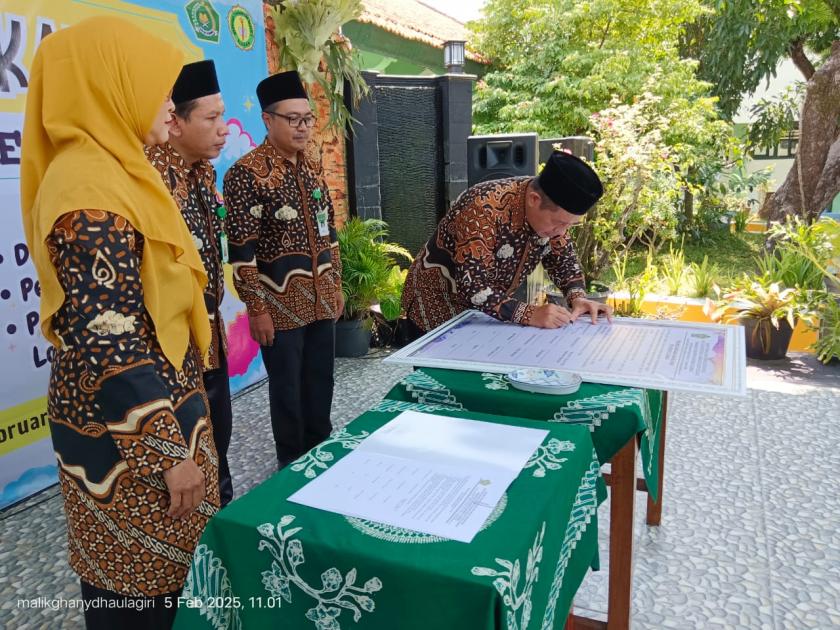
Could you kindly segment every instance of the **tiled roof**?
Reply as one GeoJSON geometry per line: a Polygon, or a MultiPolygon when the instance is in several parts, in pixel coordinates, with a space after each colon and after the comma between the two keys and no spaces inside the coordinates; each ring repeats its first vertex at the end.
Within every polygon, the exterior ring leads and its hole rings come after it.
{"type": "MultiPolygon", "coordinates": [[[[406,39],[417,41],[442,49],[444,42],[452,40],[468,41],[469,32],[463,23],[417,0],[363,0],[364,11],[358,21],[376,26],[406,39]]],[[[480,62],[484,61],[480,55],[467,51],[467,58],[480,62]]]]}

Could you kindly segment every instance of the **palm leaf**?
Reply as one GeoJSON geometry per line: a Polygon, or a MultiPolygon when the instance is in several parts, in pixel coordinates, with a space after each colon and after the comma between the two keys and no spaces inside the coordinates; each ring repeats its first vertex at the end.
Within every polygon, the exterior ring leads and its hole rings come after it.
{"type": "Polygon", "coordinates": [[[284,0],[269,10],[276,26],[274,35],[278,48],[278,66],[288,70],[297,70],[306,84],[318,84],[322,89],[329,105],[329,118],[327,126],[332,129],[344,133],[352,117],[345,103],[344,94],[345,81],[351,85],[353,101],[356,105],[370,91],[362,75],[357,53],[353,51],[346,39],[339,33],[342,25],[359,17],[362,12],[362,0],[284,0]]]}

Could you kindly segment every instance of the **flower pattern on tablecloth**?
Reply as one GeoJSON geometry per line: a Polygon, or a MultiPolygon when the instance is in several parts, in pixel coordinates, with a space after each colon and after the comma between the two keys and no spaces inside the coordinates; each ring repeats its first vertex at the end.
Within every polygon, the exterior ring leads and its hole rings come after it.
{"type": "Polygon", "coordinates": [[[451,408],[444,405],[436,404],[422,404],[403,401],[399,401],[387,399],[384,399],[370,409],[371,412],[386,413],[402,412],[411,410],[421,412],[428,412],[433,413],[439,411],[451,410],[451,408]]]}
{"type": "Polygon", "coordinates": [[[637,406],[645,426],[645,439],[643,445],[647,450],[645,472],[646,476],[652,474],[652,466],[655,459],[655,439],[658,427],[652,413],[646,391],[642,389],[633,388],[610,392],[567,402],[548,422],[558,422],[588,424],[591,433],[620,408],[631,406],[637,406]]]}
{"type": "Polygon", "coordinates": [[[575,549],[596,513],[598,508],[597,481],[600,476],[600,463],[593,448],[589,467],[582,477],[571,512],[551,586],[542,625],[542,630],[553,630],[555,619],[557,601],[562,588],[566,569],[575,549]]]}
{"type": "Polygon", "coordinates": [[[329,467],[336,457],[327,448],[337,444],[348,450],[354,449],[370,434],[364,431],[358,434],[350,434],[345,427],[332,432],[329,438],[290,464],[292,472],[304,472],[304,476],[308,479],[312,479],[329,467]]]}
{"type": "Polygon", "coordinates": [[[511,385],[504,374],[486,373],[482,373],[481,376],[484,382],[484,388],[492,390],[509,390],[511,385]]]}
{"type": "Polygon", "coordinates": [[[483,567],[473,567],[471,571],[473,575],[495,578],[493,584],[499,594],[503,599],[503,603],[506,609],[506,630],[527,630],[532,612],[532,605],[531,600],[533,588],[539,577],[539,565],[543,556],[543,541],[546,525],[544,521],[528,554],[525,566],[524,581],[521,592],[519,583],[522,576],[522,568],[518,557],[514,562],[501,558],[495,558],[495,562],[502,568],[498,569],[483,567]]]}
{"type": "Polygon", "coordinates": [[[363,612],[372,613],[376,610],[372,595],[382,589],[382,583],[378,577],[369,578],[362,586],[356,586],[357,572],[354,567],[344,574],[336,567],[329,568],[321,574],[321,588],[309,584],[298,572],[298,567],[305,563],[303,543],[294,536],[303,529],[299,527],[288,528],[296,518],[292,515],[284,515],[276,525],[269,523],[262,524],[256,528],[263,538],[258,545],[259,551],[268,551],[273,558],[271,569],[262,572],[262,582],[267,592],[277,599],[277,605],[281,607],[283,602],[292,603],[294,588],[314,600],[315,605],[307,611],[305,617],[314,623],[316,630],[341,630],[340,617],[344,609],[352,611],[354,623],[361,620],[363,612]]]}
{"type": "Polygon", "coordinates": [[[442,405],[451,409],[462,410],[463,406],[447,387],[424,372],[419,370],[411,373],[402,379],[401,383],[409,394],[420,404],[427,404],[442,405]]]}
{"type": "Polygon", "coordinates": [[[532,475],[537,478],[541,478],[545,477],[548,470],[560,470],[563,463],[569,460],[557,456],[563,452],[571,452],[575,450],[575,446],[573,442],[569,441],[562,441],[555,438],[550,438],[547,443],[540,445],[533,455],[525,465],[523,470],[534,468],[532,475]]]}
{"type": "Polygon", "coordinates": [[[208,606],[208,602],[218,599],[224,600],[234,597],[228,573],[222,562],[207,545],[202,543],[197,546],[182,594],[183,598],[199,606],[199,612],[202,617],[206,617],[208,621],[215,630],[240,630],[242,626],[238,608],[234,606],[208,606]]]}

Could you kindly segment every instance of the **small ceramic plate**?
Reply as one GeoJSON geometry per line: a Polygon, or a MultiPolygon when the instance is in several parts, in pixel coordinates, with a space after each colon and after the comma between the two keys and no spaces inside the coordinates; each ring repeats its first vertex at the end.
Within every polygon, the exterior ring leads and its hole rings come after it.
{"type": "Polygon", "coordinates": [[[516,369],[507,375],[508,379],[515,388],[529,392],[560,395],[567,395],[576,392],[582,383],[582,379],[578,374],[547,369],[531,368],[516,369]]]}

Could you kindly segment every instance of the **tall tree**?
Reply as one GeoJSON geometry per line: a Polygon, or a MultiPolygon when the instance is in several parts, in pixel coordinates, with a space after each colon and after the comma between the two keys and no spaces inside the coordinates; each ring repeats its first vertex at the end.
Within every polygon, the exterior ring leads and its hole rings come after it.
{"type": "Polygon", "coordinates": [[[491,68],[477,88],[474,106],[476,133],[533,131],[545,136],[582,133],[591,129],[589,118],[591,114],[611,106],[616,101],[630,103],[646,86],[650,77],[657,73],[665,77],[679,76],[679,80],[665,81],[655,91],[666,100],[700,97],[706,94],[708,86],[695,78],[695,63],[680,58],[677,47],[683,26],[694,21],[702,11],[701,0],[489,0],[484,9],[485,19],[471,24],[476,34],[475,47],[492,62],[491,68]]]}
{"type": "Polygon", "coordinates": [[[779,220],[789,215],[799,215],[810,222],[819,216],[840,192],[840,40],[833,43],[828,57],[809,79],[800,117],[798,150],[793,166],[785,181],[772,196],[768,197],[761,211],[762,216],[770,220],[779,220]]]}
{"type": "Polygon", "coordinates": [[[637,227],[657,213],[656,243],[679,227],[690,228],[696,219],[692,211],[695,195],[700,195],[699,209],[717,175],[725,166],[732,127],[720,118],[709,84],[696,78],[697,61],[681,57],[678,45],[686,25],[695,23],[705,10],[701,0],[488,0],[484,19],[471,25],[476,34],[475,47],[493,63],[475,91],[473,114],[476,133],[536,132],[543,137],[590,135],[596,139],[596,160],[610,180],[599,217],[591,216],[576,233],[587,274],[597,276],[620,245],[639,240],[637,227]],[[662,177],[651,178],[658,170],[669,170],[662,177]],[[621,130],[609,128],[614,118],[621,130]]]}
{"type": "Polygon", "coordinates": [[[699,74],[713,84],[723,112],[731,116],[736,110],[743,96],[753,92],[764,81],[774,75],[781,60],[789,56],[807,82],[799,120],[799,141],[797,155],[788,177],[775,193],[767,198],[760,214],[769,220],[778,220],[788,215],[797,215],[812,221],[840,192],[840,0],[708,0],[707,12],[685,31],[682,42],[682,54],[700,59],[699,74]]]}

